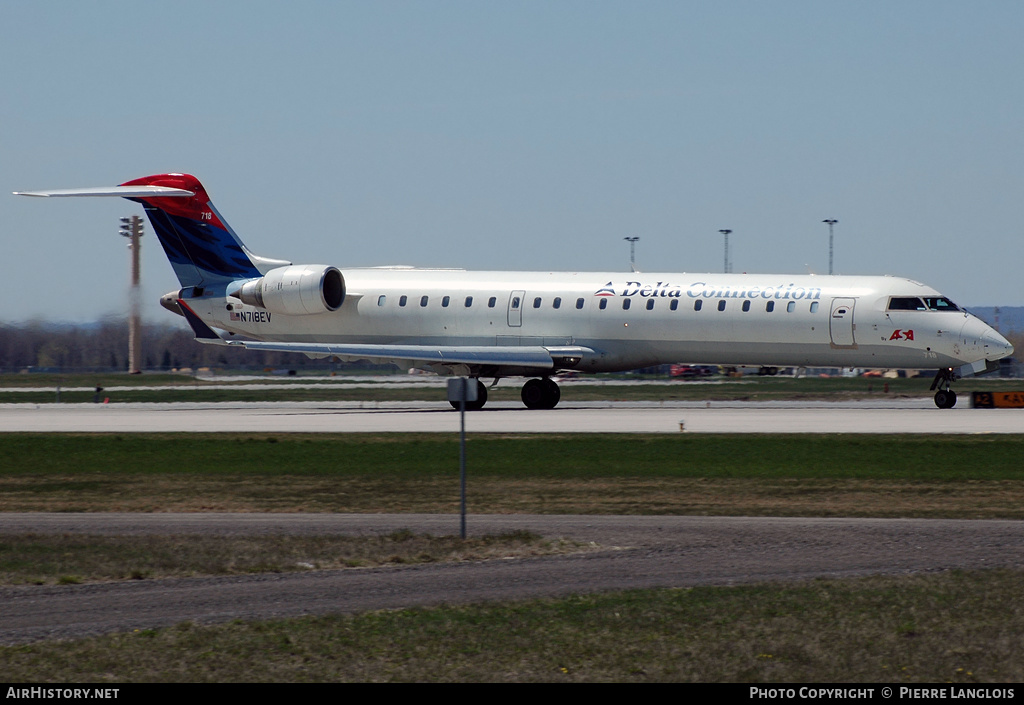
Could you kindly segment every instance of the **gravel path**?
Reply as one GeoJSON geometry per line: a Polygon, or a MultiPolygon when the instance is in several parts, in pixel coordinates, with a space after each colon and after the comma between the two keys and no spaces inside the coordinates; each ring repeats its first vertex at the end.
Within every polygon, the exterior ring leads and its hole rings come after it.
{"type": "MultiPolygon", "coordinates": [[[[479,534],[525,529],[546,536],[596,542],[601,550],[569,556],[219,578],[172,579],[85,585],[0,588],[0,643],[11,644],[49,638],[63,638],[169,625],[186,620],[202,623],[402,607],[520,599],[629,588],[734,584],[743,582],[906,573],[961,568],[1024,567],[1024,522],[1014,521],[627,516],[486,515],[468,517],[469,532],[479,534]]],[[[0,534],[27,532],[141,534],[145,533],[268,534],[373,534],[405,529],[436,534],[458,533],[458,517],[441,515],[229,514],[4,514],[0,516],[0,534]]]]}

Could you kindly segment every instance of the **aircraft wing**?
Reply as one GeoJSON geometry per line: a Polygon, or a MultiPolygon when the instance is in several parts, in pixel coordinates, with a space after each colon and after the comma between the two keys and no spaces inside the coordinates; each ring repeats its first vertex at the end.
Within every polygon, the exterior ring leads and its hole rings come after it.
{"type": "Polygon", "coordinates": [[[547,349],[539,346],[449,346],[386,345],[308,343],[267,342],[261,341],[232,341],[227,344],[249,349],[304,353],[321,356],[334,356],[351,360],[396,361],[424,362],[442,364],[486,365],[513,367],[532,367],[551,370],[555,365],[552,355],[547,349]]]}
{"type": "Polygon", "coordinates": [[[178,300],[179,307],[199,342],[241,347],[248,349],[303,353],[316,356],[334,356],[351,360],[408,361],[449,365],[454,364],[536,368],[543,369],[574,367],[585,355],[594,354],[592,349],[579,346],[561,346],[549,348],[541,346],[443,346],[349,344],[224,340],[183,301],[178,300]]]}

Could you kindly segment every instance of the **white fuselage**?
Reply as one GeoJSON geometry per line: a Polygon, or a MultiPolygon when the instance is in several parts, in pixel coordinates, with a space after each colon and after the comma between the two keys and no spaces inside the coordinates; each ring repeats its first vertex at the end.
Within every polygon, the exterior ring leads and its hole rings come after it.
{"type": "Polygon", "coordinates": [[[885,276],[845,276],[652,273],[479,272],[401,268],[342,269],[347,295],[337,311],[312,315],[274,314],[231,297],[207,296],[188,300],[208,324],[259,340],[394,345],[525,346],[579,346],[594,350],[575,368],[587,372],[617,371],[670,362],[740,365],[924,368],[953,367],[1002,358],[1013,348],[988,325],[963,310],[891,310],[891,297],[942,297],[936,290],[911,280],[885,276]]]}

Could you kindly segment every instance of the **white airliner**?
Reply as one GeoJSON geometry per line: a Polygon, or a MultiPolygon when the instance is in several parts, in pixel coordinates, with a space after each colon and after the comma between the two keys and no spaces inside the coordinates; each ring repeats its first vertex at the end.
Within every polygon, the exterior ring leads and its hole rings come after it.
{"type": "Polygon", "coordinates": [[[471,407],[482,408],[488,391],[480,378],[528,377],[521,394],[526,407],[551,409],[561,396],[552,376],[562,371],[610,372],[676,362],[730,365],[937,369],[932,385],[939,408],[951,408],[957,400],[949,385],[959,377],[989,371],[1014,349],[999,333],[928,286],[908,279],[885,276],[819,276],[661,273],[485,272],[395,267],[341,269],[323,264],[298,265],[253,255],[212,205],[202,184],[190,174],[162,174],[129,181],[117,187],[25,192],[26,196],[118,196],[142,203],[182,288],[161,298],[165,307],[186,317],[200,342],[352,360],[373,360],[477,379],[478,399],[471,407]]]}

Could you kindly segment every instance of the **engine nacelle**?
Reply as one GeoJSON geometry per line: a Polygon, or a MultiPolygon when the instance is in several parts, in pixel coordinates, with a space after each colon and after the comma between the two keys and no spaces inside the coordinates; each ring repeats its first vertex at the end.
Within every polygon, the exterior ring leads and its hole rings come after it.
{"type": "Polygon", "coordinates": [[[341,272],[333,266],[319,265],[294,265],[272,269],[261,278],[246,282],[234,295],[246,304],[263,308],[273,313],[292,315],[316,314],[335,311],[342,305],[345,297],[345,283],[341,272]]]}

